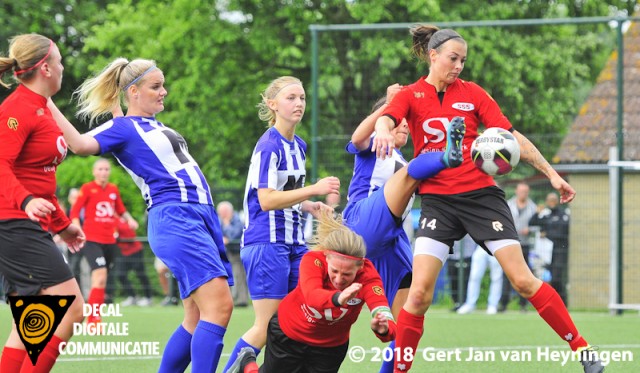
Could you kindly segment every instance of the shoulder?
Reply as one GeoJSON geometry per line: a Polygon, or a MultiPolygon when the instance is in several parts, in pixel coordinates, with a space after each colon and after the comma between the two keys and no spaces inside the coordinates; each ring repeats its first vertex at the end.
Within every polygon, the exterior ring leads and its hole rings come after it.
{"type": "Polygon", "coordinates": [[[300,137],[297,135],[295,135],[294,138],[295,142],[302,148],[306,151],[307,145],[305,141],[300,137]]]}

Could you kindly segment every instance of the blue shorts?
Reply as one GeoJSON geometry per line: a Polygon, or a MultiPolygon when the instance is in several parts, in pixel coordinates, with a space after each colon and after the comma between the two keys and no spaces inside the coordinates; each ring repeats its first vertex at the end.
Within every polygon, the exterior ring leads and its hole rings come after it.
{"type": "Polygon", "coordinates": [[[184,203],[168,203],[150,208],[148,218],[148,237],[151,249],[154,253],[171,271],[178,281],[180,294],[182,299],[189,297],[191,293],[204,284],[217,277],[226,277],[229,285],[233,285],[233,277],[231,267],[226,255],[219,221],[213,206],[207,205],[184,203]]]}
{"type": "Polygon", "coordinates": [[[411,244],[406,233],[398,219],[393,216],[386,203],[384,196],[384,188],[380,188],[368,197],[353,203],[348,204],[343,213],[345,225],[364,238],[367,249],[366,258],[370,259],[381,276],[387,297],[391,306],[402,281],[406,275],[412,273],[412,253],[411,244]]]}
{"type": "Polygon", "coordinates": [[[243,247],[240,252],[241,259],[245,269],[248,288],[252,300],[269,299],[282,299],[297,286],[299,275],[299,267],[302,257],[308,250],[306,245],[293,245],[274,243],[267,243],[263,244],[256,244],[243,247]]]}

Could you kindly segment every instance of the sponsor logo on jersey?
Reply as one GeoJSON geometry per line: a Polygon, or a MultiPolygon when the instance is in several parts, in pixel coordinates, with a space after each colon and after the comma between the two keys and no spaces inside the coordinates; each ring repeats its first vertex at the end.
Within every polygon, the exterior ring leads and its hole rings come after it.
{"type": "Polygon", "coordinates": [[[354,306],[360,304],[362,301],[363,300],[358,298],[354,298],[349,300],[345,303],[348,305],[354,306]]]}
{"type": "Polygon", "coordinates": [[[115,200],[116,200],[116,193],[110,193],[109,196],[110,199],[115,200]]]}
{"type": "Polygon", "coordinates": [[[374,294],[378,295],[382,295],[384,292],[382,288],[382,287],[375,285],[377,286],[373,286],[372,291],[373,289],[374,294]]]}
{"type": "Polygon", "coordinates": [[[9,117],[7,124],[10,129],[16,131],[17,131],[18,126],[19,124],[16,118],[9,117]]]}
{"type": "Polygon", "coordinates": [[[452,106],[455,110],[456,109],[463,111],[472,111],[476,108],[475,107],[473,103],[460,102],[457,102],[452,105],[452,106]]]}
{"type": "Polygon", "coordinates": [[[322,268],[323,266],[322,262],[318,259],[315,259],[314,264],[318,267],[322,268]]]}
{"type": "Polygon", "coordinates": [[[425,94],[424,96],[424,92],[414,92],[414,97],[417,98],[424,98],[425,94]]]}

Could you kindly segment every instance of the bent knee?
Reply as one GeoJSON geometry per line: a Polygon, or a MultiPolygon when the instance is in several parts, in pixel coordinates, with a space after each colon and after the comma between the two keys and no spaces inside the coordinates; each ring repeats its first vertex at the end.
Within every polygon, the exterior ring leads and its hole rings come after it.
{"type": "Polygon", "coordinates": [[[411,289],[409,293],[406,304],[409,311],[424,313],[426,312],[432,303],[433,292],[428,290],[422,289],[415,290],[411,289]]]}
{"type": "Polygon", "coordinates": [[[513,287],[519,294],[525,298],[529,298],[533,296],[540,286],[540,280],[533,276],[519,276],[515,278],[510,280],[513,287]]]}

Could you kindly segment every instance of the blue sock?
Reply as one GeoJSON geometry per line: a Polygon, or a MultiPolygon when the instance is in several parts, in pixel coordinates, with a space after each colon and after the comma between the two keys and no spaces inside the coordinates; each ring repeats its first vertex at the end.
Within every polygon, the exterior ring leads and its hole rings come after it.
{"type": "Polygon", "coordinates": [[[415,179],[420,180],[427,179],[434,176],[438,173],[446,168],[443,159],[443,152],[428,152],[419,155],[410,162],[408,168],[408,175],[415,179]]]}
{"type": "Polygon", "coordinates": [[[191,346],[192,336],[181,324],[175,331],[169,339],[165,348],[158,373],[169,373],[184,372],[191,361],[191,346]]]}
{"type": "Polygon", "coordinates": [[[387,361],[383,359],[383,362],[381,367],[379,373],[393,373],[394,368],[395,356],[395,350],[394,352],[395,346],[395,340],[393,340],[388,347],[393,351],[394,351],[392,360],[387,361]]]}
{"type": "Polygon", "coordinates": [[[249,344],[241,338],[240,338],[236,344],[230,355],[229,360],[222,372],[225,373],[235,361],[241,349],[245,347],[251,347],[254,351],[257,357],[261,350],[249,344]]]}
{"type": "Polygon", "coordinates": [[[192,373],[206,373],[215,372],[223,349],[223,340],[226,328],[220,326],[200,319],[197,325],[193,335],[191,346],[192,364],[192,373]]]}

